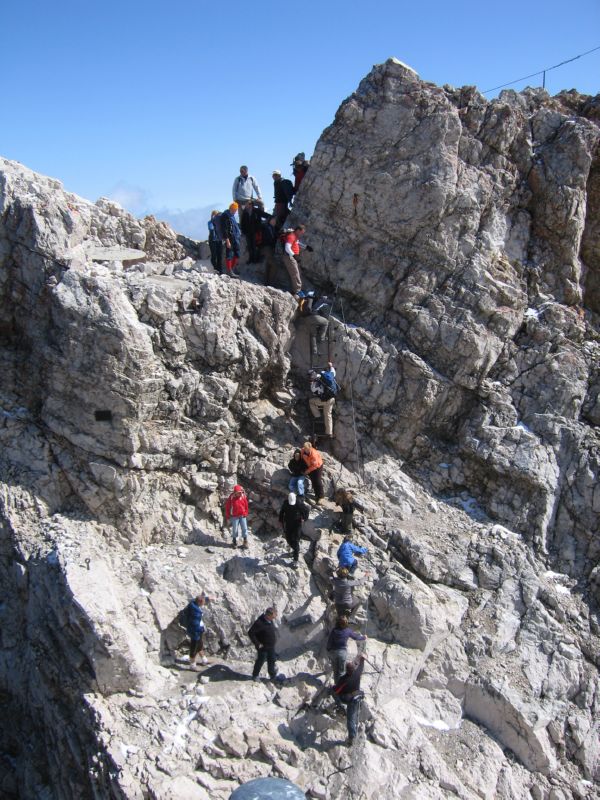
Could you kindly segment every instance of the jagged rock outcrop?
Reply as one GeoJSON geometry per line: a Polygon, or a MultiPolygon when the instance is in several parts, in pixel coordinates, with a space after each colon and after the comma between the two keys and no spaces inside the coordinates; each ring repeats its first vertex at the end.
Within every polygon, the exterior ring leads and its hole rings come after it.
{"type": "Polygon", "coordinates": [[[351,486],[357,495],[356,538],[368,547],[356,623],[369,637],[361,734],[351,753],[343,747],[344,721],[330,708],[312,708],[309,702],[326,678],[329,575],[339,543],[332,502],[311,511],[298,572],[290,569],[276,514],[287,489],[286,462],[310,426],[304,399],[308,332],[292,320],[295,304],[289,293],[215,275],[199,248],[150,218],[139,222],[108,200],[91,204],[14,162],[0,161],[0,579],[0,793],[7,797],[225,800],[241,781],[273,773],[324,799],[481,798],[554,800],[597,797],[600,778],[599,722],[598,425],[597,209],[598,102],[572,94],[506,93],[490,104],[473,90],[434,87],[394,60],[373,69],[322,136],[293,212],[306,220],[313,249],[303,267],[317,285],[338,284],[345,320],[332,319],[330,347],[343,389],[336,406],[336,439],[325,454],[327,486],[351,486]],[[281,688],[248,680],[253,654],[245,632],[253,618],[271,603],[280,610],[280,668],[289,678],[281,688]],[[199,676],[178,662],[185,637],[176,620],[189,595],[203,589],[214,598],[207,611],[208,668],[199,676]],[[222,501],[238,479],[249,491],[252,534],[249,552],[234,551],[223,528],[222,501]]]}
{"type": "Polygon", "coordinates": [[[315,248],[305,259],[305,271],[320,285],[336,286],[355,322],[371,330],[392,363],[380,382],[380,368],[370,372],[370,362],[355,361],[351,379],[363,387],[356,395],[364,436],[386,441],[403,459],[429,467],[436,490],[460,486],[474,490],[489,511],[560,555],[561,561],[575,576],[592,567],[598,556],[597,478],[600,454],[597,427],[599,341],[597,276],[600,272],[598,238],[599,100],[569,92],[550,98],[544,90],[506,91],[489,103],[473,88],[440,88],[421,81],[413,71],[392,59],[373,70],[338,110],[334,123],[323,133],[293,211],[306,222],[315,248]],[[452,459],[448,458],[448,441],[453,443],[452,459]]]}

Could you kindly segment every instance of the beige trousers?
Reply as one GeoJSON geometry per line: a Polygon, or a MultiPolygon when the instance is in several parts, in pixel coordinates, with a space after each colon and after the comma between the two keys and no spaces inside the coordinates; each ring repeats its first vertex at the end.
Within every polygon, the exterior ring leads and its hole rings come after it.
{"type": "Polygon", "coordinates": [[[323,400],[317,397],[311,397],[309,400],[309,407],[314,417],[321,417],[321,410],[322,410],[326,435],[333,435],[333,420],[332,415],[335,398],[331,398],[328,400],[323,400]]]}

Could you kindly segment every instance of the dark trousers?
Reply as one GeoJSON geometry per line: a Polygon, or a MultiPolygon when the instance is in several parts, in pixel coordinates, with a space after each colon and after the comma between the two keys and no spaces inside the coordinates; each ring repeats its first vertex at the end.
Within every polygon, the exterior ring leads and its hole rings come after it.
{"type": "Polygon", "coordinates": [[[322,466],[310,472],[308,476],[310,478],[311,482],[315,495],[317,501],[323,497],[324,493],[322,479],[322,466]]]}
{"type": "Polygon", "coordinates": [[[275,203],[274,208],[274,215],[276,216],[278,228],[282,227],[286,220],[289,213],[288,206],[286,203],[275,203]]]}
{"type": "Polygon", "coordinates": [[[274,285],[275,278],[277,274],[278,267],[275,255],[275,245],[263,245],[262,251],[263,251],[265,267],[265,285],[274,285]]]}
{"type": "Polygon", "coordinates": [[[254,233],[245,235],[248,255],[248,263],[257,263],[259,259],[259,250],[256,244],[256,238],[254,233]]]}
{"type": "Polygon", "coordinates": [[[293,560],[297,562],[299,558],[299,545],[301,533],[301,526],[296,528],[286,528],[284,532],[286,540],[293,552],[293,560]]]}
{"type": "Polygon", "coordinates": [[[203,650],[203,632],[200,632],[200,639],[190,639],[190,650],[189,652],[190,660],[193,660],[199,652],[203,650]]]}
{"type": "Polygon", "coordinates": [[[213,267],[218,273],[222,273],[222,267],[223,243],[220,241],[209,241],[209,245],[211,254],[211,263],[213,267]]]}
{"type": "Polygon", "coordinates": [[[277,675],[276,668],[276,656],[274,648],[267,648],[263,647],[257,651],[257,656],[253,670],[253,678],[258,677],[259,674],[266,660],[269,677],[274,681],[277,675]]]}

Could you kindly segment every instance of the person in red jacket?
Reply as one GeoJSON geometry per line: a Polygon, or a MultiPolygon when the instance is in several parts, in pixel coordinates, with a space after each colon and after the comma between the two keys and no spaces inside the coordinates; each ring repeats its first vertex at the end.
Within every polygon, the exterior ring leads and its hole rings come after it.
{"type": "Polygon", "coordinates": [[[227,499],[225,505],[225,513],[226,521],[231,523],[231,529],[233,541],[233,546],[237,547],[238,530],[241,530],[242,545],[243,549],[248,547],[248,532],[247,527],[248,499],[241,485],[235,485],[232,492],[227,499]]]}

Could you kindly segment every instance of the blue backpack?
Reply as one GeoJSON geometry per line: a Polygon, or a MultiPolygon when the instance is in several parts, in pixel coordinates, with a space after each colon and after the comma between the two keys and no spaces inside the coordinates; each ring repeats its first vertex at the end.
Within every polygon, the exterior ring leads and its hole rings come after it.
{"type": "Polygon", "coordinates": [[[335,397],[340,390],[340,387],[332,373],[328,371],[322,371],[319,373],[322,382],[325,388],[324,399],[330,399],[331,397],[335,397]]]}

